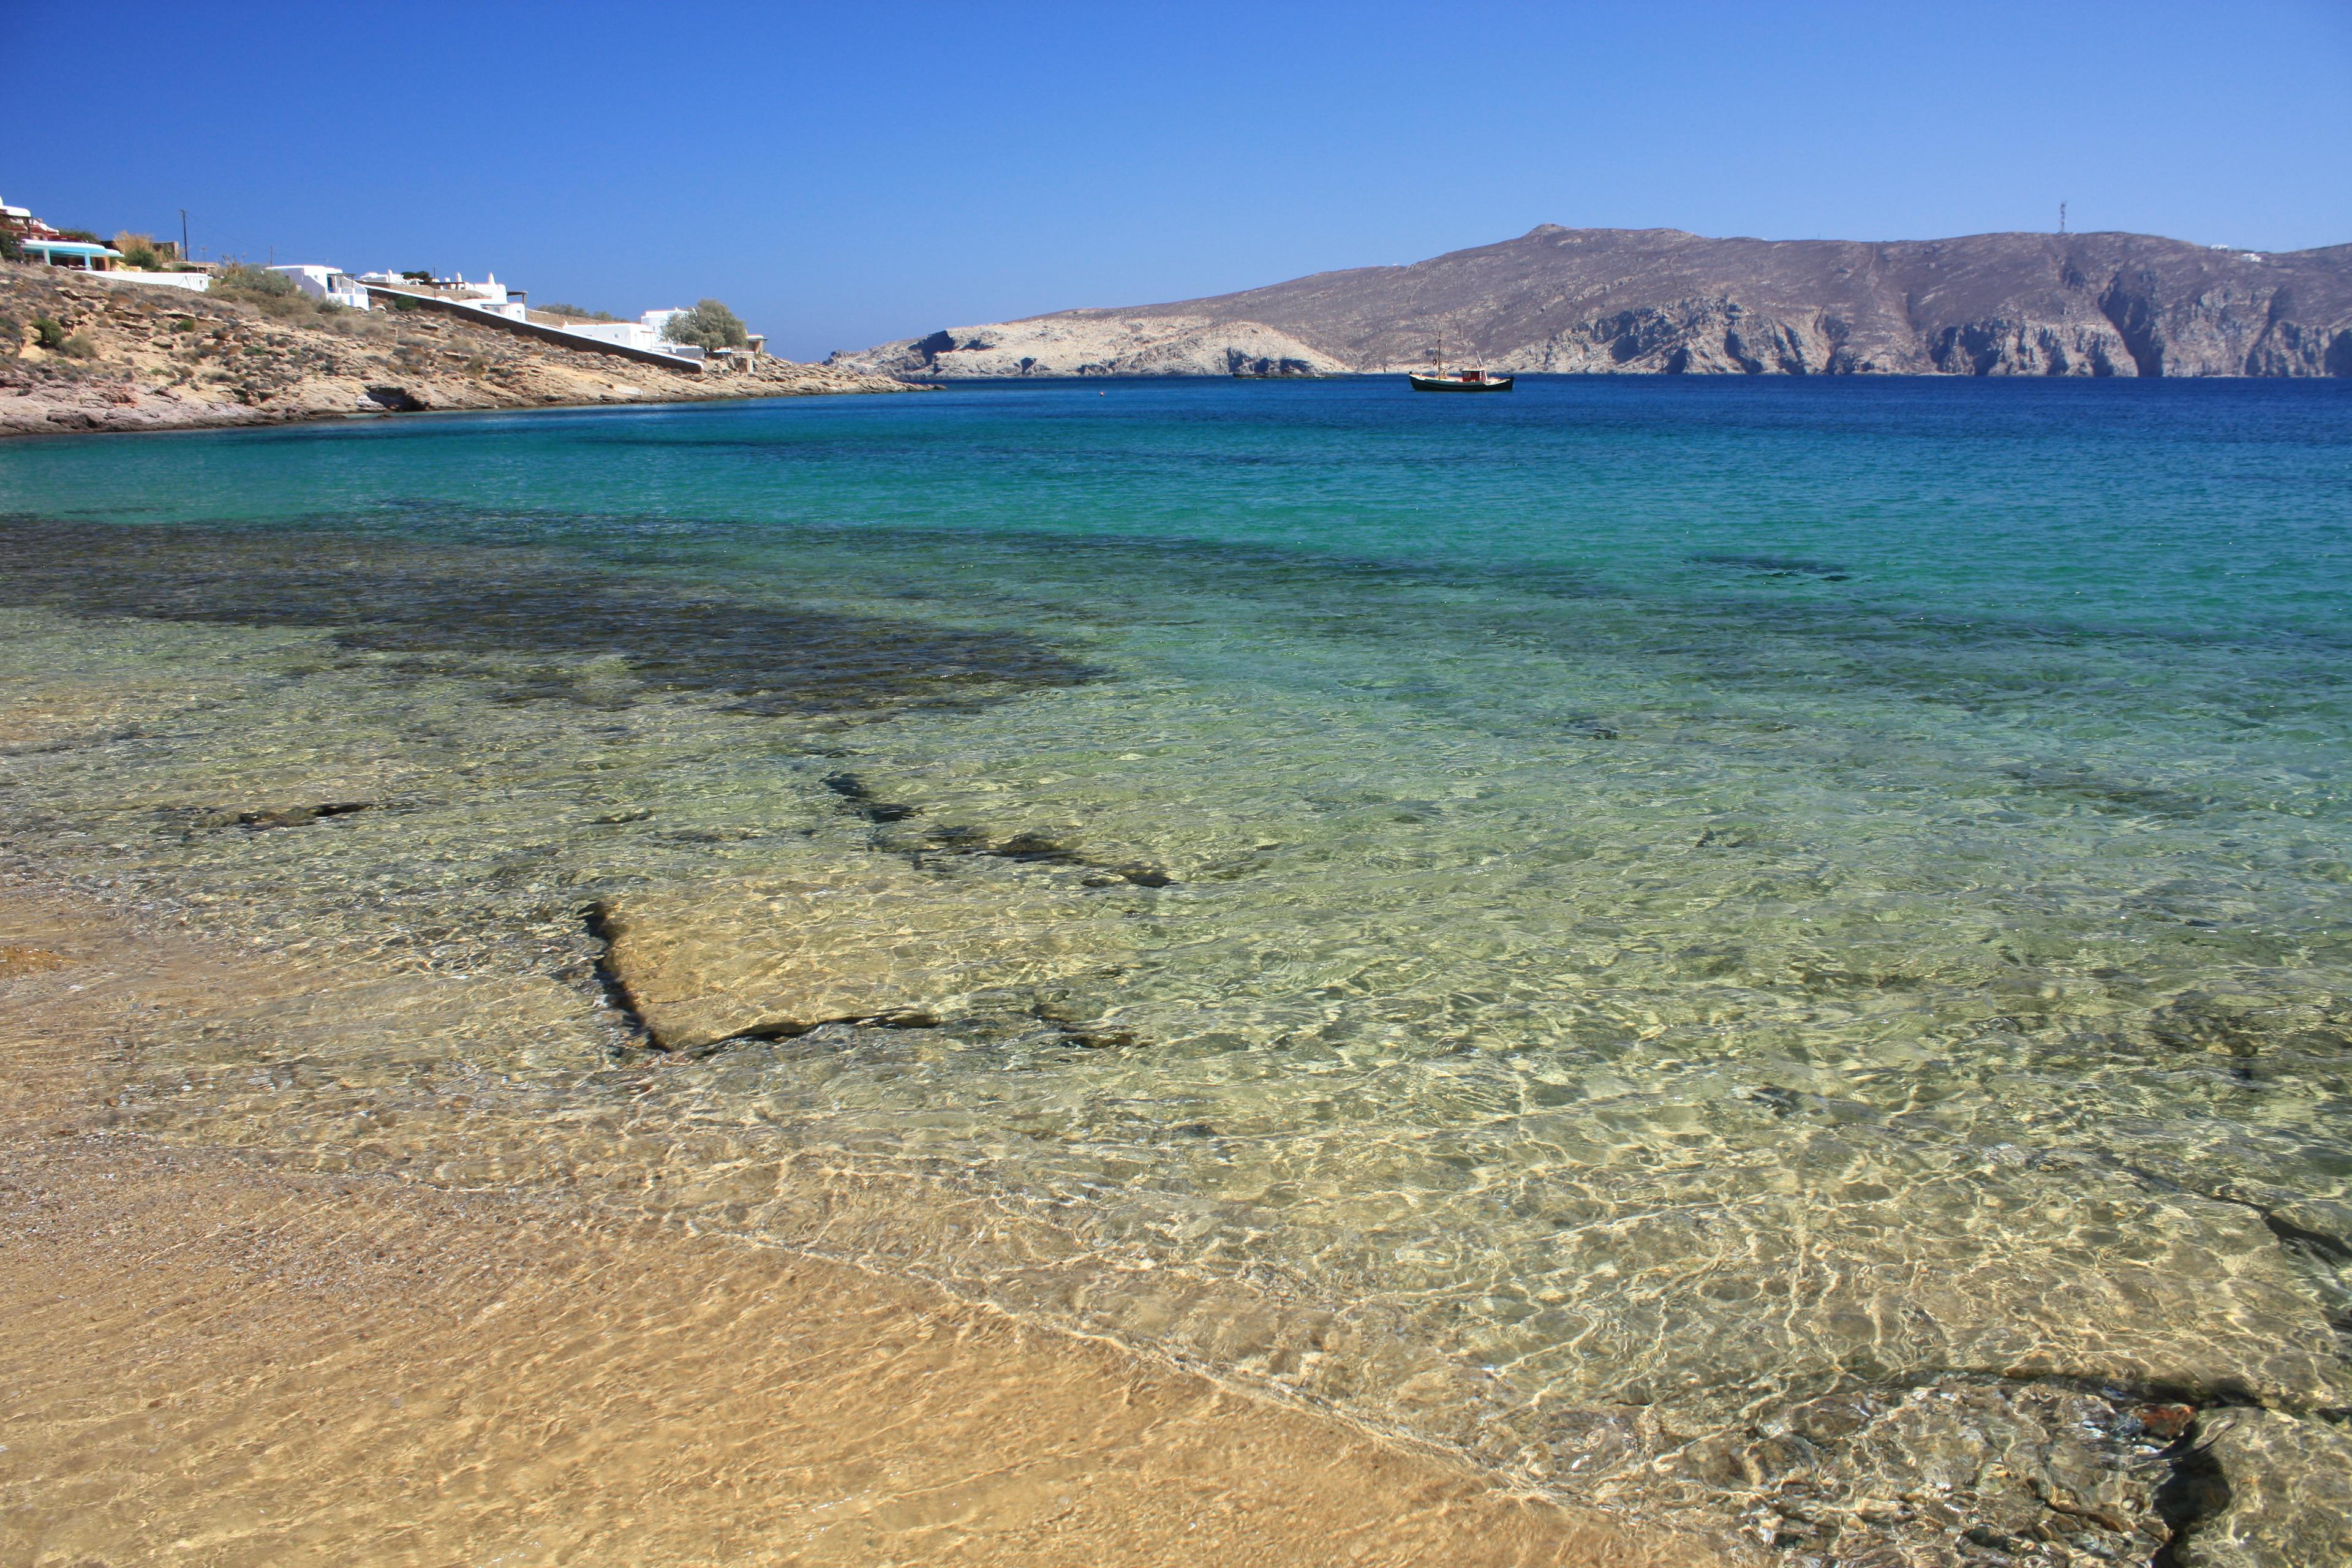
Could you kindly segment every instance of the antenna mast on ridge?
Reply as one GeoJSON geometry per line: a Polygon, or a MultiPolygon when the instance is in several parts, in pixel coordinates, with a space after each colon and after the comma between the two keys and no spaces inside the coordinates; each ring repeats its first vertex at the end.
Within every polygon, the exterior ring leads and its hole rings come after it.
{"type": "Polygon", "coordinates": [[[2067,204],[2062,200],[2059,208],[2060,225],[2059,233],[2063,237],[2067,232],[2067,204]]]}

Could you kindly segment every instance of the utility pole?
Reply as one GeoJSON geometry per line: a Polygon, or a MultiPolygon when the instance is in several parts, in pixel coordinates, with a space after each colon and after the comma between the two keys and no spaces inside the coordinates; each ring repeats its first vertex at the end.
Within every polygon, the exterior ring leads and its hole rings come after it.
{"type": "Polygon", "coordinates": [[[178,209],[182,220],[183,235],[181,259],[184,262],[189,262],[194,260],[189,245],[189,237],[186,209],[178,209]]]}
{"type": "Polygon", "coordinates": [[[2067,234],[2067,204],[2062,201],[2059,206],[2060,225],[2059,232],[2062,237],[2067,234]]]}

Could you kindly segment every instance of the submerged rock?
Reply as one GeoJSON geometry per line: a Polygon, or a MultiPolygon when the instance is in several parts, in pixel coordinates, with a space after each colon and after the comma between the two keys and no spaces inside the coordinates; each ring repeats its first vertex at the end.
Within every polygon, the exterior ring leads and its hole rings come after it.
{"type": "Polygon", "coordinates": [[[878,858],[845,867],[824,880],[740,882],[631,896],[603,906],[600,933],[607,944],[606,965],[656,1044],[669,1049],[694,1049],[735,1037],[784,1037],[841,1020],[922,1028],[971,1009],[978,994],[1058,980],[1115,959],[1127,945],[1118,921],[1097,919],[1076,898],[982,878],[944,876],[878,858]]]}
{"type": "Polygon", "coordinates": [[[2246,1407],[2209,1413],[2198,1434],[2220,1470],[2221,1486],[2206,1489],[2212,1511],[2183,1521],[2171,1559],[2174,1568],[2318,1568],[2322,1564],[2352,1563],[2352,1432],[2326,1420],[2246,1407]]]}

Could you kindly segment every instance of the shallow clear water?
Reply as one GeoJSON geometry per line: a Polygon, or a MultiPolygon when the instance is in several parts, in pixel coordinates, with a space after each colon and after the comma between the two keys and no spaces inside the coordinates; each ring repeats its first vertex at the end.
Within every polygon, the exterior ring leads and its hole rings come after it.
{"type": "Polygon", "coordinates": [[[1282,1384],[1585,1496],[1643,1485],[1652,1456],[1840,1388],[2054,1374],[2321,1407],[2345,1402],[2339,1319],[2352,1302],[2352,388],[2281,384],[1522,381],[1510,397],[1418,400],[1391,383],[1034,384],[740,406],[387,421],[346,428],[16,444],[0,455],[0,693],[12,705],[0,817],[25,858],[176,908],[318,967],[320,991],[143,1042],[125,1075],[137,1125],[328,1162],[387,1161],[449,1183],[539,1182],[946,1279],[965,1290],[1282,1384]],[[597,982],[601,934],[625,988],[677,1052],[646,1052],[597,982]],[[368,808],[283,826],[245,816],[330,804],[368,808]]]}

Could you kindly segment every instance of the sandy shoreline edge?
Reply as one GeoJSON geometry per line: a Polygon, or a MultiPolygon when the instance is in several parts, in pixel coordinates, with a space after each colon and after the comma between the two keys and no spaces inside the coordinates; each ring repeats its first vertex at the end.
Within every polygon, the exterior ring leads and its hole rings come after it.
{"type": "Polygon", "coordinates": [[[236,961],[198,938],[147,929],[81,895],[17,880],[0,885],[0,1353],[13,1407],[0,1472],[0,1542],[31,1563],[175,1558],[192,1562],[1100,1563],[1662,1564],[1722,1561],[1691,1541],[1633,1537],[1604,1519],[1499,1492],[1463,1468],[1138,1356],[845,1265],[594,1214],[561,1199],[447,1192],[394,1179],[290,1173],[224,1152],[161,1145],[109,1129],[103,1064],[136,1015],[235,994],[236,961]]]}

